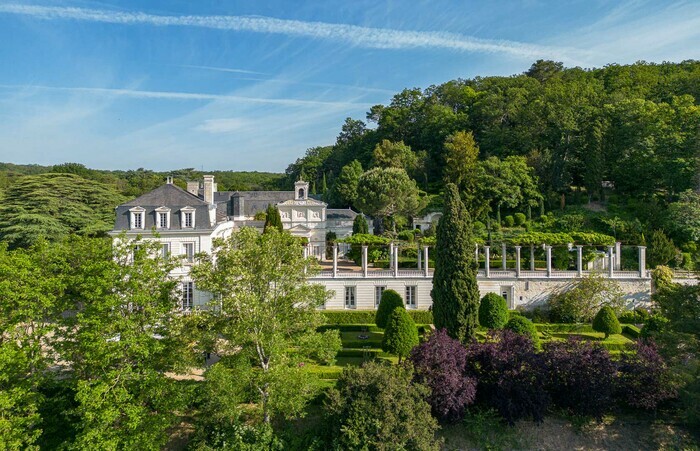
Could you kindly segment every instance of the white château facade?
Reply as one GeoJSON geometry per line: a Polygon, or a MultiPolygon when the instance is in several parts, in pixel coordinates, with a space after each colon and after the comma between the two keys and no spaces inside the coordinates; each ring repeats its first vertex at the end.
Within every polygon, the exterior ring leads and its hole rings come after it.
{"type": "MultiPolygon", "coordinates": [[[[339,239],[351,235],[353,222],[358,213],[348,209],[328,209],[325,203],[309,197],[307,182],[296,182],[294,191],[250,191],[218,192],[213,176],[205,175],[203,182],[188,183],[187,191],[175,186],[170,179],[162,186],[116,208],[116,223],[111,235],[117,239],[123,232],[128,239],[140,236],[162,242],[163,253],[183,257],[185,264],[171,274],[181,281],[183,310],[206,305],[210,298],[208,293],[197,290],[189,276],[190,267],[196,253],[211,253],[214,238],[226,238],[237,228],[251,226],[262,230],[264,222],[255,219],[256,213],[264,212],[269,205],[278,206],[284,229],[309,241],[305,252],[322,260],[323,269],[310,277],[312,282],[321,284],[334,293],[324,309],[375,309],[384,289],[392,289],[401,294],[408,309],[429,309],[432,304],[431,296],[433,269],[429,266],[430,250],[427,246],[417,250],[418,264],[415,269],[398,268],[399,247],[390,244],[390,268],[384,269],[371,267],[367,260],[368,248],[363,246],[361,266],[340,259],[341,248],[326,249],[326,234],[333,231],[339,239]],[[333,257],[325,262],[327,252],[333,257]]],[[[535,305],[543,302],[554,292],[565,288],[591,272],[582,262],[582,246],[571,247],[570,251],[576,253],[577,269],[573,271],[560,271],[552,269],[552,247],[544,245],[546,268],[534,268],[534,248],[515,246],[507,251],[516,254],[514,268],[508,268],[504,257],[500,268],[488,267],[479,271],[477,278],[481,295],[492,291],[506,298],[509,308],[535,305]],[[526,270],[522,268],[521,253],[529,250],[531,267],[526,270]]],[[[645,264],[645,247],[638,246],[638,271],[620,271],[620,243],[606,249],[604,275],[618,282],[630,306],[648,302],[651,294],[651,280],[645,264]]],[[[482,246],[475,249],[477,256],[481,254],[490,262],[490,246],[482,246]]],[[[437,217],[426,217],[422,226],[429,226],[437,217]]],[[[506,256],[506,249],[504,244],[499,253],[506,256]]]]}

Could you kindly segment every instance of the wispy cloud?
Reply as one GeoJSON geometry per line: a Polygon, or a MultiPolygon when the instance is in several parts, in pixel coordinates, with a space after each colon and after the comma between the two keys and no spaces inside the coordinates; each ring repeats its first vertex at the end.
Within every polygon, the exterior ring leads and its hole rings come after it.
{"type": "Polygon", "coordinates": [[[246,121],[238,118],[221,118],[219,119],[210,119],[206,120],[195,128],[195,130],[203,131],[216,134],[219,133],[229,133],[241,130],[246,126],[246,121]]]}
{"type": "Polygon", "coordinates": [[[14,4],[0,5],[0,13],[24,15],[46,20],[63,19],[128,25],[143,24],[158,26],[172,26],[195,27],[224,30],[286,35],[345,42],[358,47],[381,49],[412,49],[419,48],[442,49],[462,52],[499,53],[529,59],[544,57],[570,61],[589,55],[588,51],[572,48],[553,47],[506,40],[488,40],[456,33],[402,30],[382,28],[375,28],[344,24],[290,20],[256,16],[230,16],[156,15],[139,12],[127,12],[68,7],[56,7],[14,4]]]}
{"type": "Polygon", "coordinates": [[[254,71],[235,68],[228,68],[207,66],[193,65],[179,65],[179,67],[202,69],[215,71],[241,74],[260,75],[270,75],[266,73],[254,71]]]}
{"type": "Polygon", "coordinates": [[[214,101],[244,103],[253,103],[292,106],[309,106],[313,107],[320,106],[347,107],[369,107],[373,104],[341,101],[336,102],[330,101],[254,97],[220,94],[162,91],[83,87],[65,87],[30,85],[0,85],[0,88],[13,89],[28,89],[54,91],[60,91],[79,92],[99,95],[114,96],[119,96],[142,99],[186,100],[201,101],[214,101]]]}

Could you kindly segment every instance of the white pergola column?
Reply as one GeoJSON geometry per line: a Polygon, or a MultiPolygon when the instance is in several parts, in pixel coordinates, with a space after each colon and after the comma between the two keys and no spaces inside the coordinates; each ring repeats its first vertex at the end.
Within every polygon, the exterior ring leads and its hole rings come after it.
{"type": "Polygon", "coordinates": [[[638,250],[639,272],[639,277],[642,278],[646,277],[646,246],[638,246],[638,250]]]}
{"type": "Polygon", "coordinates": [[[393,267],[393,273],[394,277],[398,277],[398,259],[399,249],[398,245],[393,247],[393,252],[394,250],[393,267]]]}
{"type": "MultiPolygon", "coordinates": [[[[304,245],[303,248],[303,258],[306,260],[309,256],[309,254],[308,245],[304,245]]],[[[304,267],[304,274],[308,273],[307,272],[307,264],[305,264],[304,267]]]]}
{"type": "Polygon", "coordinates": [[[621,242],[616,242],[615,247],[615,262],[614,269],[618,271],[621,270],[621,242]]]}
{"type": "Polygon", "coordinates": [[[615,263],[614,252],[614,247],[609,245],[608,250],[608,276],[613,279],[614,273],[614,267],[615,263]]]}
{"type": "Polygon", "coordinates": [[[530,269],[531,271],[535,271],[535,251],[534,244],[531,244],[530,247],[530,269]]]}
{"type": "Polygon", "coordinates": [[[417,255],[417,269],[420,271],[422,268],[422,253],[419,245],[417,255]]]}
{"type": "Polygon", "coordinates": [[[506,270],[507,268],[507,258],[506,254],[507,248],[506,243],[502,243],[501,247],[502,259],[502,270],[506,270]]]}
{"type": "Polygon", "coordinates": [[[551,277],[552,273],[552,246],[547,245],[545,249],[546,251],[546,265],[547,277],[551,277]]]}
{"type": "Polygon", "coordinates": [[[425,277],[429,277],[429,247],[424,245],[423,250],[423,259],[424,263],[423,268],[425,277]]]}
{"type": "Polygon", "coordinates": [[[479,255],[479,247],[478,243],[476,244],[475,245],[475,260],[478,267],[479,255]]]}
{"type": "Polygon", "coordinates": [[[516,277],[520,279],[521,267],[521,246],[515,246],[515,265],[516,277]]]}
{"type": "Polygon", "coordinates": [[[338,247],[336,243],[333,247],[333,269],[332,276],[335,278],[337,275],[338,252],[338,247]]]}
{"type": "Polygon", "coordinates": [[[362,249],[362,257],[361,261],[363,277],[367,277],[368,273],[368,246],[363,244],[362,249]]]}
{"type": "Polygon", "coordinates": [[[394,244],[392,241],[389,246],[389,267],[390,269],[393,268],[394,249],[394,244]]]}
{"type": "Polygon", "coordinates": [[[490,246],[484,246],[485,260],[485,277],[488,278],[490,277],[490,246]]]}
{"type": "Polygon", "coordinates": [[[578,277],[582,277],[583,273],[582,249],[583,247],[582,245],[578,245],[576,246],[577,250],[577,273],[578,277]]]}

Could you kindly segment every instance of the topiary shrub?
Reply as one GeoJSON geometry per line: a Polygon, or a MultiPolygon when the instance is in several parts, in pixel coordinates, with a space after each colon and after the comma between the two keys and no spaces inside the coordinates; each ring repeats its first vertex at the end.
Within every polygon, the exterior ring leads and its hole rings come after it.
{"type": "Polygon", "coordinates": [[[480,325],[489,329],[501,329],[505,325],[509,318],[507,303],[503,297],[495,293],[487,293],[481,300],[478,313],[479,321],[480,325]]]}
{"type": "Polygon", "coordinates": [[[418,345],[419,341],[418,332],[414,321],[404,308],[395,308],[390,316],[386,326],[382,342],[382,350],[395,355],[399,357],[399,364],[403,358],[408,356],[413,348],[418,345]]]}
{"type": "Polygon", "coordinates": [[[594,330],[605,334],[603,339],[607,339],[612,334],[620,334],[622,331],[620,323],[617,318],[613,309],[608,306],[603,306],[596,315],[592,324],[594,330]]]}
{"type": "Polygon", "coordinates": [[[512,227],[515,225],[515,221],[513,216],[509,215],[507,215],[504,220],[505,226],[508,227],[512,227]]]}
{"type": "Polygon", "coordinates": [[[378,309],[376,310],[375,321],[376,325],[381,328],[386,328],[388,320],[394,309],[399,308],[405,309],[404,303],[402,297],[394,290],[388,289],[383,291],[378,309]]]}
{"type": "Polygon", "coordinates": [[[520,316],[512,316],[505,325],[504,328],[511,331],[521,335],[527,336],[531,340],[536,349],[539,345],[539,339],[536,327],[530,320],[524,317],[520,316]]]}
{"type": "Polygon", "coordinates": [[[427,341],[412,349],[409,359],[415,367],[415,380],[431,388],[431,394],[427,399],[432,408],[433,414],[440,419],[450,421],[458,421],[463,417],[466,407],[475,401],[477,380],[464,374],[467,357],[467,349],[457,340],[450,337],[444,328],[431,335],[427,341]]]}
{"type": "Polygon", "coordinates": [[[514,216],[514,221],[516,226],[524,226],[527,221],[526,215],[522,213],[515,213],[514,216]]]}
{"type": "Polygon", "coordinates": [[[538,422],[542,422],[549,403],[549,398],[543,383],[542,370],[542,359],[535,349],[531,340],[526,336],[517,334],[507,330],[491,331],[484,342],[474,342],[467,347],[467,374],[477,380],[477,401],[493,408],[511,425],[523,418],[531,418],[538,422]]]}
{"type": "Polygon", "coordinates": [[[611,359],[608,351],[600,345],[578,339],[571,338],[563,342],[550,342],[545,344],[543,354],[546,384],[554,404],[564,409],[575,415],[592,416],[599,420],[613,406],[613,396],[615,388],[616,365],[611,359]]]}
{"type": "Polygon", "coordinates": [[[337,382],[336,387],[329,390],[324,408],[329,445],[326,449],[363,449],[380,450],[397,449],[435,451],[440,450],[440,441],[434,436],[439,427],[436,420],[431,414],[431,407],[425,400],[430,392],[428,388],[414,381],[413,368],[409,365],[392,365],[369,362],[360,367],[347,366],[337,382]]]}

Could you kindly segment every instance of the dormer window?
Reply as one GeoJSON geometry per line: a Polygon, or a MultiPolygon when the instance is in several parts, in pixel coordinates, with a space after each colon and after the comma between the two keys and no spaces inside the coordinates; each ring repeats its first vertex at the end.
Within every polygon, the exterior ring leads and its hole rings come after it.
{"type": "Polygon", "coordinates": [[[183,207],[180,212],[181,217],[180,218],[182,228],[195,228],[195,209],[191,207],[183,207]]]}
{"type": "Polygon", "coordinates": [[[155,210],[156,220],[156,229],[166,229],[170,228],[170,209],[166,207],[160,207],[155,210]]]}
{"type": "Polygon", "coordinates": [[[141,207],[134,207],[129,210],[130,214],[130,229],[144,229],[145,209],[141,207]]]}

